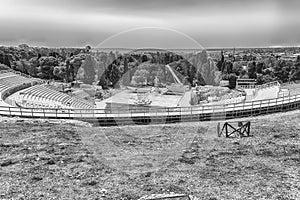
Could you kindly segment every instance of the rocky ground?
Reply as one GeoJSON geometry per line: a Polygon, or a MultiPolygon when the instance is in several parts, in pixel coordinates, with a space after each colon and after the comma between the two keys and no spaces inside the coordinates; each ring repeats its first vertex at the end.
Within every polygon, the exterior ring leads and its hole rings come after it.
{"type": "Polygon", "coordinates": [[[254,137],[229,139],[216,137],[216,122],[190,123],[167,125],[112,127],[114,128],[92,127],[87,124],[74,121],[54,120],[29,120],[17,118],[1,118],[0,123],[0,199],[137,199],[144,195],[156,193],[167,193],[171,192],[191,194],[200,198],[213,200],[222,199],[276,199],[285,200],[300,199],[300,127],[299,123],[300,111],[296,111],[287,113],[248,119],[252,122],[251,131],[254,137]]]}

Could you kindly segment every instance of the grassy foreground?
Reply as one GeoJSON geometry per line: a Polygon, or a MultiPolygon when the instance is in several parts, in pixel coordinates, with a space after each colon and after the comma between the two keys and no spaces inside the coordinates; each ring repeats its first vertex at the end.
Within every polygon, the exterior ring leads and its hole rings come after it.
{"type": "Polygon", "coordinates": [[[137,199],[145,194],[174,192],[191,194],[202,199],[274,199],[283,200],[300,199],[300,111],[286,113],[266,116],[251,119],[253,137],[238,139],[217,138],[216,133],[216,122],[186,123],[180,124],[107,128],[99,127],[88,127],[71,122],[62,122],[34,120],[20,120],[1,119],[0,124],[0,199],[137,199]]]}

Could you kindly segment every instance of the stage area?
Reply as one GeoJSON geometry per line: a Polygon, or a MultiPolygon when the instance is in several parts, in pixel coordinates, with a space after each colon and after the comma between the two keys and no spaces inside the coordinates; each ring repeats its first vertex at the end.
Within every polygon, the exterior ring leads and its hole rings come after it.
{"type": "MultiPolygon", "coordinates": [[[[106,105],[108,104],[112,104],[137,105],[136,101],[138,94],[133,92],[129,90],[124,90],[120,92],[111,97],[100,102],[96,102],[97,108],[100,109],[105,109],[106,105]]],[[[152,102],[147,106],[154,107],[175,107],[179,105],[183,95],[170,95],[155,93],[147,93],[149,94],[145,94],[152,102]]]]}

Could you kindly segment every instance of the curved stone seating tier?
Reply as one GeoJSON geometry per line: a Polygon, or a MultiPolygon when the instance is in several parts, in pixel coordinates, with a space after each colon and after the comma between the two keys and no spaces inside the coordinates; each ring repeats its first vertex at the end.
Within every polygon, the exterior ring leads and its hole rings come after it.
{"type": "Polygon", "coordinates": [[[38,81],[34,79],[27,78],[23,76],[17,74],[13,72],[5,72],[1,71],[0,76],[0,88],[1,100],[3,100],[0,105],[9,105],[13,106],[15,105],[14,101],[8,100],[9,99],[5,100],[7,98],[6,97],[17,91],[31,86],[37,83],[38,81]]]}
{"type": "Polygon", "coordinates": [[[0,75],[0,79],[4,77],[15,75],[17,75],[11,72],[7,72],[5,73],[1,73],[0,75]]]}
{"type": "Polygon", "coordinates": [[[56,87],[50,83],[51,84],[47,84],[43,86],[46,87],[50,89],[55,90],[59,92],[61,92],[60,89],[56,87]]]}
{"type": "Polygon", "coordinates": [[[47,90],[47,91],[41,86],[34,86],[36,87],[32,87],[27,90],[24,91],[24,93],[28,94],[29,97],[32,93],[32,96],[36,97],[33,99],[37,100],[41,100],[41,99],[54,101],[61,102],[63,96],[60,96],[58,95],[54,92],[50,90],[47,90]]]}
{"type": "Polygon", "coordinates": [[[2,92],[7,89],[16,87],[23,84],[32,83],[32,80],[29,79],[15,74],[11,72],[7,72],[9,73],[4,73],[0,74],[0,92],[2,92]]]}
{"type": "MultiPolygon", "coordinates": [[[[19,94],[22,94],[21,99],[30,102],[36,102],[37,105],[45,105],[45,107],[48,107],[51,103],[50,107],[53,107],[58,106],[64,108],[70,108],[87,109],[91,109],[95,107],[90,103],[83,100],[72,97],[68,95],[55,90],[49,88],[44,85],[37,85],[26,89],[19,92],[19,94]]],[[[37,107],[41,107],[43,106],[39,106],[37,107]]]]}
{"type": "MultiPolygon", "coordinates": [[[[31,106],[43,107],[44,105],[47,107],[56,108],[61,107],[70,108],[87,109],[91,109],[95,107],[92,104],[84,100],[72,97],[68,95],[53,89],[45,87],[45,85],[36,85],[31,87],[24,89],[9,96],[9,102],[15,102],[10,100],[15,100],[19,103],[23,103],[23,99],[24,100],[28,101],[31,106]]],[[[20,75],[13,72],[2,72],[0,75],[0,92],[1,94],[17,87],[27,84],[27,86],[30,82],[33,86],[33,83],[42,82],[38,79],[25,77],[20,75]]]]}

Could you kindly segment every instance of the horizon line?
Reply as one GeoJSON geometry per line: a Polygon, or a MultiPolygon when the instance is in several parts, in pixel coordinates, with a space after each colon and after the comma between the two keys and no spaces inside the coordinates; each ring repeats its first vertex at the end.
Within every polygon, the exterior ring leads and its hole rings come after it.
{"type": "MultiPolygon", "coordinates": [[[[183,47],[185,48],[180,47],[172,48],[159,48],[157,49],[162,49],[181,50],[199,50],[203,49],[207,50],[216,49],[251,49],[260,48],[258,49],[267,48],[300,48],[300,45],[274,45],[270,46],[230,46],[232,47],[225,46],[223,47],[219,46],[214,46],[199,48],[190,47],[192,48],[183,47]]],[[[24,43],[22,43],[18,45],[2,45],[1,43],[0,47],[17,47],[20,45],[26,44],[27,45],[30,47],[37,48],[47,48],[51,49],[60,48],[80,48],[78,49],[84,48],[87,46],[91,46],[93,50],[94,49],[121,49],[134,50],[138,49],[155,48],[153,47],[139,47],[133,48],[135,47],[92,47],[91,45],[87,44],[84,46],[52,46],[34,45],[31,46],[31,45],[24,43]]]]}

